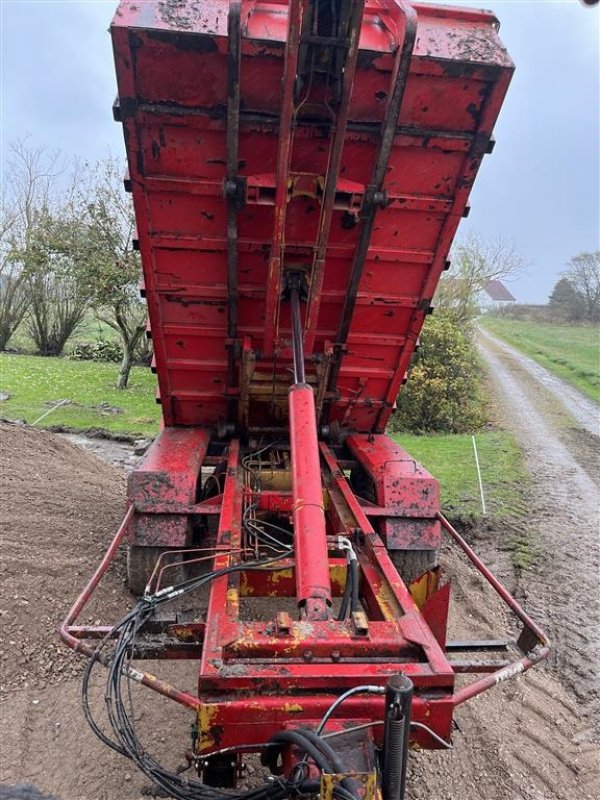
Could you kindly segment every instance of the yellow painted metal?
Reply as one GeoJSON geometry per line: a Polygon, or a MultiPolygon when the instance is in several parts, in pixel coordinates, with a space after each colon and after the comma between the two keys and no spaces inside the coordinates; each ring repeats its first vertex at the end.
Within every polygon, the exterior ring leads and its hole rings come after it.
{"type": "Polygon", "coordinates": [[[333,800],[334,789],[343,781],[348,778],[352,779],[359,784],[359,792],[362,800],[380,800],[380,791],[377,779],[377,773],[374,771],[363,773],[353,772],[341,774],[328,774],[322,773],[320,781],[320,800],[333,800]]]}
{"type": "Polygon", "coordinates": [[[198,733],[197,748],[198,754],[215,747],[216,743],[213,733],[213,727],[219,714],[219,705],[211,703],[202,703],[198,708],[198,733]]]}
{"type": "Polygon", "coordinates": [[[440,581],[440,572],[439,567],[425,573],[414,581],[408,587],[409,591],[418,608],[422,609],[427,599],[438,589],[440,581]]]}
{"type": "MultiPolygon", "coordinates": [[[[293,576],[293,572],[292,568],[283,568],[280,570],[271,570],[265,580],[271,586],[266,596],[283,596],[277,589],[277,585],[283,579],[292,581],[293,576]]],[[[341,594],[344,588],[346,580],[346,572],[347,568],[345,564],[330,564],[329,570],[331,583],[334,593],[341,594]]],[[[249,584],[246,574],[242,573],[240,578],[239,593],[241,597],[257,596],[251,584],[249,584]]]]}

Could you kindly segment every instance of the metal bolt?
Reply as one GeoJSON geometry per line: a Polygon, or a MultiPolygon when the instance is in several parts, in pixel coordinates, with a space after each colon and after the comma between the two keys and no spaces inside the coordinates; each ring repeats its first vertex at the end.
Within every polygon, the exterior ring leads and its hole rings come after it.
{"type": "Polygon", "coordinates": [[[313,659],[313,653],[311,650],[307,650],[303,655],[304,660],[308,662],[312,661],[313,659]]]}
{"type": "Polygon", "coordinates": [[[339,650],[333,650],[331,654],[331,659],[336,662],[338,662],[341,658],[341,654],[339,650]]]}

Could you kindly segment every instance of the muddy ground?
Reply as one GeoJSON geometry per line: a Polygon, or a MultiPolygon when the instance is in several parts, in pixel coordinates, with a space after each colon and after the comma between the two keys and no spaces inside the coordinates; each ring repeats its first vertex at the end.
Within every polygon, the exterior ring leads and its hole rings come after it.
{"type": "MultiPolygon", "coordinates": [[[[555,643],[551,662],[458,708],[453,752],[419,752],[411,755],[408,800],[596,800],[600,797],[597,670],[598,533],[597,516],[598,482],[597,442],[515,355],[497,343],[481,339],[495,378],[494,387],[504,426],[514,429],[523,444],[532,475],[531,515],[523,525],[535,551],[534,568],[516,574],[501,538],[504,531],[483,530],[473,535],[476,548],[549,631],[555,643]]],[[[3,534],[0,609],[0,783],[31,782],[62,800],[139,800],[147,795],[149,781],[121,757],[102,746],[86,726],[79,704],[82,663],[59,645],[54,628],[113,536],[123,512],[124,474],[136,461],[127,446],[75,440],[9,424],[0,426],[2,491],[1,520],[3,534]]],[[[511,630],[511,621],[471,568],[450,548],[444,552],[444,563],[453,580],[452,636],[502,636],[511,630]]],[[[191,720],[184,710],[142,689],[135,698],[135,718],[149,748],[172,768],[181,762],[191,720]]],[[[132,600],[124,586],[124,562],[120,558],[107,576],[100,596],[86,617],[90,621],[117,619],[132,600]]],[[[163,665],[149,663],[148,668],[194,690],[193,664],[163,665]]],[[[103,705],[100,673],[94,687],[94,707],[103,705]]]]}

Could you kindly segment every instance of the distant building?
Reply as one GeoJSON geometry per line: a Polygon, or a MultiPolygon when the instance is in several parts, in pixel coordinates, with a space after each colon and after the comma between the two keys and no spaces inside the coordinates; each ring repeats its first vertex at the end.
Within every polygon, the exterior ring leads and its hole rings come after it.
{"type": "Polygon", "coordinates": [[[480,294],[479,303],[481,310],[492,309],[500,309],[511,305],[515,303],[516,299],[500,280],[495,279],[490,281],[483,289],[480,294]]]}

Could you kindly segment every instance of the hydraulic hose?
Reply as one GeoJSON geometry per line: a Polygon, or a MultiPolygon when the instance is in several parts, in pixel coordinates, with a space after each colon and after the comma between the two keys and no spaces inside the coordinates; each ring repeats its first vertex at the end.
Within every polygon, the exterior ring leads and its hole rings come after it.
{"type": "MultiPolygon", "coordinates": [[[[277,733],[270,739],[270,743],[285,745],[293,745],[297,747],[307,754],[324,773],[332,773],[333,766],[320,748],[314,744],[301,732],[297,730],[282,730],[277,733]]],[[[280,748],[270,747],[265,750],[261,756],[261,762],[264,766],[268,766],[274,774],[279,774],[280,770],[277,766],[277,761],[280,754],[280,748]]]]}
{"type": "MultiPolygon", "coordinates": [[[[323,752],[326,757],[328,757],[334,770],[338,774],[343,774],[347,772],[347,768],[342,762],[338,754],[333,749],[329,743],[312,730],[302,728],[300,733],[323,752]]],[[[353,797],[358,797],[357,791],[358,787],[355,781],[349,778],[345,778],[340,783],[353,797]]]]}

